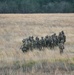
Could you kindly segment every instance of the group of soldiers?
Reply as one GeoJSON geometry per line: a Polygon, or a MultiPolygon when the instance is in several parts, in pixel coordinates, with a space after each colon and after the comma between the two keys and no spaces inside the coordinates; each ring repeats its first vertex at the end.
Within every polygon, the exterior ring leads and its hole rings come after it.
{"type": "Polygon", "coordinates": [[[39,38],[37,37],[34,38],[33,36],[28,36],[30,37],[22,40],[23,44],[21,47],[21,50],[24,52],[26,52],[30,50],[32,51],[33,49],[37,49],[42,50],[46,47],[49,47],[51,49],[55,47],[56,46],[58,46],[60,51],[60,55],[61,54],[63,53],[64,45],[65,41],[66,43],[66,37],[64,31],[63,31],[59,32],[59,33],[58,37],[55,32],[53,35],[49,36],[48,35],[44,37],[39,38]]]}

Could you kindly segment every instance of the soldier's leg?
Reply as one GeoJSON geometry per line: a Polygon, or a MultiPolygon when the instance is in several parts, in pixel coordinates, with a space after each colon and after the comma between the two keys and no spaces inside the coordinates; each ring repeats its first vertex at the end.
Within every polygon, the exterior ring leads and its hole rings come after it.
{"type": "Polygon", "coordinates": [[[63,49],[60,49],[60,54],[64,53],[63,52],[63,49]]]}
{"type": "Polygon", "coordinates": [[[43,49],[42,48],[40,44],[39,46],[39,50],[43,49]]]}

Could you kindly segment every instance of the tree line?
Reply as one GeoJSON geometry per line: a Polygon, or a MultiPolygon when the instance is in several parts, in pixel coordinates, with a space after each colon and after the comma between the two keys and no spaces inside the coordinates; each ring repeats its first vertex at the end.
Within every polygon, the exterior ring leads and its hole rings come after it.
{"type": "Polygon", "coordinates": [[[74,11],[74,0],[0,0],[0,13],[73,13],[74,11]]]}

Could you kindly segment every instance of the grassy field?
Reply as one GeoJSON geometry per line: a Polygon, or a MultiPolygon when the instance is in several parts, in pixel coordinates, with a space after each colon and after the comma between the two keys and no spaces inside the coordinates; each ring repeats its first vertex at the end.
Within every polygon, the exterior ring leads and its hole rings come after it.
{"type": "MultiPolygon", "coordinates": [[[[74,36],[74,14],[0,14],[0,75],[31,75],[62,75],[63,72],[63,75],[73,75],[74,71],[74,70],[68,73],[68,72],[64,72],[58,71],[58,69],[54,70],[56,71],[49,74],[50,69],[49,71],[50,63],[51,65],[57,62],[58,63],[58,61],[62,63],[60,64],[64,63],[65,68],[66,67],[65,64],[66,62],[74,67],[74,36]],[[33,35],[34,37],[38,36],[39,37],[48,35],[52,35],[54,32],[58,35],[61,30],[62,32],[62,29],[65,33],[67,38],[67,42],[65,43],[65,47],[63,55],[60,55],[59,52],[59,48],[57,47],[52,50],[51,50],[48,48],[46,48],[42,51],[35,50],[32,52],[30,51],[26,53],[23,53],[20,49],[21,44],[22,46],[22,39],[33,35]],[[24,72],[23,73],[22,68],[23,66],[29,68],[31,72],[24,70],[24,72]],[[44,70],[42,64],[46,65],[45,67],[44,65],[44,70]],[[45,70],[48,69],[48,72],[45,70]],[[40,66],[42,67],[38,67],[39,65],[40,66]],[[38,72],[37,70],[39,68],[38,72]],[[46,67],[49,66],[48,68],[46,67]],[[31,65],[31,69],[30,67],[31,65]]],[[[67,71],[69,71],[70,70],[66,68],[67,71]]],[[[60,65],[56,65],[58,66],[60,65]]]]}

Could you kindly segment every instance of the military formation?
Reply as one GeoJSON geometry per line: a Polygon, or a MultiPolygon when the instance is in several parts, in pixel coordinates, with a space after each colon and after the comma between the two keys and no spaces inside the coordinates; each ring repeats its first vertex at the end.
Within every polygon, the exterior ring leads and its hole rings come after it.
{"type": "Polygon", "coordinates": [[[44,48],[49,47],[51,49],[52,49],[57,46],[59,47],[60,53],[61,55],[63,52],[64,48],[64,44],[66,41],[66,37],[64,31],[59,32],[59,36],[58,34],[57,36],[55,32],[54,34],[50,36],[48,35],[44,37],[39,38],[37,37],[34,38],[33,36],[29,36],[28,38],[22,40],[23,45],[21,46],[21,50],[24,52],[26,52],[30,50],[32,51],[32,50],[36,49],[40,50],[44,50],[44,48]]]}

